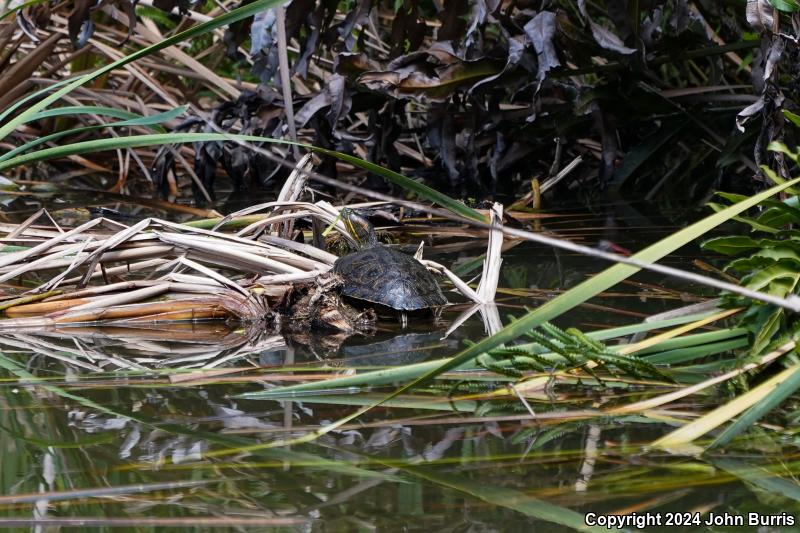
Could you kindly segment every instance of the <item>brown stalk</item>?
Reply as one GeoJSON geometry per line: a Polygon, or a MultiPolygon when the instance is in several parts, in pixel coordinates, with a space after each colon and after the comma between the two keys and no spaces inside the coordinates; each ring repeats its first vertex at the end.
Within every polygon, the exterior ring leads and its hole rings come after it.
{"type": "Polygon", "coordinates": [[[23,305],[17,305],[4,310],[7,317],[16,317],[44,315],[65,310],[88,303],[92,300],[82,298],[77,299],[68,299],[51,302],[46,302],[23,305]]]}
{"type": "Polygon", "coordinates": [[[0,110],[6,107],[25,91],[28,86],[30,77],[50,56],[61,38],[60,33],[53,33],[46,39],[37,45],[34,50],[24,55],[24,59],[19,60],[5,72],[0,82],[0,110]]]}
{"type": "Polygon", "coordinates": [[[193,301],[185,302],[167,301],[127,305],[87,311],[82,313],[72,313],[55,318],[53,322],[57,324],[87,322],[95,322],[105,320],[134,319],[143,319],[150,318],[154,315],[165,314],[178,314],[184,319],[228,316],[229,314],[219,305],[193,301]]]}
{"type": "Polygon", "coordinates": [[[124,321],[134,323],[145,322],[160,322],[194,320],[211,319],[219,319],[228,317],[232,314],[221,306],[214,304],[195,304],[183,310],[177,310],[162,312],[139,316],[124,321]]]}
{"type": "Polygon", "coordinates": [[[58,290],[39,294],[29,295],[11,299],[0,304],[0,311],[16,306],[27,304],[31,302],[45,299],[61,293],[62,292],[58,290]]]}

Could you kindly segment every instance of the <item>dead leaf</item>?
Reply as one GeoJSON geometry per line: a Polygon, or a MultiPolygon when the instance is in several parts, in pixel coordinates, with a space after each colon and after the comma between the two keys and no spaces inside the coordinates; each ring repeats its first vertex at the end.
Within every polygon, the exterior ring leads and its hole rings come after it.
{"type": "Polygon", "coordinates": [[[366,72],[359,77],[357,82],[373,90],[390,92],[396,97],[409,97],[431,101],[444,101],[457,89],[472,85],[487,77],[498,74],[501,70],[494,61],[483,59],[478,61],[468,62],[458,62],[436,68],[428,63],[416,63],[393,70],[378,72],[366,72]]]}
{"type": "Polygon", "coordinates": [[[311,99],[299,110],[295,116],[295,120],[298,127],[305,127],[309,120],[321,110],[326,108],[330,108],[327,117],[329,123],[334,132],[339,119],[349,111],[352,102],[350,97],[346,90],[346,81],[344,77],[338,74],[333,74],[329,79],[324,89],[311,99]]]}
{"type": "Polygon", "coordinates": [[[406,0],[395,16],[392,24],[391,39],[392,47],[390,57],[395,57],[417,50],[422,43],[426,35],[426,25],[424,21],[419,18],[416,6],[408,0],[406,0]]]}
{"type": "Polygon", "coordinates": [[[75,49],[79,49],[86,45],[94,30],[94,25],[91,19],[91,9],[94,4],[94,0],[75,0],[74,8],[68,19],[68,33],[75,49]]]}
{"type": "Polygon", "coordinates": [[[547,72],[553,68],[560,66],[560,62],[553,41],[556,31],[556,16],[553,12],[544,11],[539,13],[524,26],[524,30],[526,35],[533,45],[537,53],[538,65],[538,77],[539,81],[544,80],[547,72]]]}
{"type": "Polygon", "coordinates": [[[745,132],[744,124],[753,116],[761,112],[765,105],[764,95],[762,95],[757,101],[745,108],[737,114],[736,121],[736,127],[741,132],[745,132]]]}
{"type": "Polygon", "coordinates": [[[777,18],[777,14],[773,6],[766,0],[747,0],[746,11],[746,17],[749,24],[759,32],[770,33],[774,31],[777,18]]]}
{"type": "Polygon", "coordinates": [[[22,84],[26,82],[41,64],[48,59],[62,36],[58,33],[53,33],[25,56],[23,60],[19,60],[15,63],[5,72],[0,80],[0,100],[3,106],[7,105],[9,98],[16,98],[16,89],[22,84]]]}
{"type": "Polygon", "coordinates": [[[590,17],[586,8],[586,4],[585,0],[579,0],[578,5],[580,12],[584,16],[590,27],[594,40],[603,48],[623,54],[631,54],[636,52],[636,49],[626,47],[620,38],[610,30],[597,23],[590,17]]]}

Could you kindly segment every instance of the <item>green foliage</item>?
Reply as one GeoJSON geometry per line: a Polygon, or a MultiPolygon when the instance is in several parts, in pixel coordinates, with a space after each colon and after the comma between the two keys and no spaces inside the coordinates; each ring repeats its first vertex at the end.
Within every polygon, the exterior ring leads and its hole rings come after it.
{"type": "Polygon", "coordinates": [[[745,251],[759,248],[759,242],[749,237],[743,236],[725,236],[711,239],[703,243],[703,247],[709,250],[726,255],[736,255],[745,251]]]}
{"type": "Polygon", "coordinates": [[[768,395],[762,400],[749,409],[720,435],[715,440],[710,447],[714,447],[723,446],[729,443],[734,438],[752,425],[760,419],[775,409],[785,400],[797,391],[800,387],[800,367],[796,367],[797,369],[784,381],[777,386],[773,392],[768,395]]]}
{"type": "MultiPolygon", "coordinates": [[[[784,201],[766,200],[759,203],[757,211],[753,216],[738,216],[736,220],[751,227],[752,236],[738,235],[713,238],[702,243],[703,248],[735,258],[726,265],[725,270],[738,275],[744,287],[782,297],[800,292],[800,232],[796,228],[800,222],[800,197],[794,196],[784,201]]],[[[747,310],[741,316],[740,321],[751,333],[751,354],[760,354],[779,334],[797,331],[800,322],[781,308],[727,294],[723,296],[726,304],[732,306],[746,306],[747,310]]],[[[784,181],[768,168],[763,166],[764,173],[773,181],[780,184],[784,181]]],[[[797,154],[793,154],[783,146],[771,146],[775,150],[785,152],[797,161],[797,154]]],[[[742,198],[738,195],[719,194],[723,199],[736,202],[742,198]]],[[[718,210],[725,206],[713,204],[712,208],[718,210]]]]}
{"type": "Polygon", "coordinates": [[[205,34],[195,38],[191,41],[188,49],[188,53],[192,56],[195,56],[201,52],[207,49],[212,47],[214,43],[214,36],[210,33],[205,34]]]}
{"type": "Polygon", "coordinates": [[[157,8],[148,6],[138,5],[136,8],[136,15],[141,18],[149,18],[164,28],[170,30],[174,29],[178,24],[170,17],[169,13],[157,8]]]}
{"type": "Polygon", "coordinates": [[[770,0],[770,4],[775,8],[780,11],[793,13],[800,10],[800,4],[795,0],[770,0]]]}
{"type": "Polygon", "coordinates": [[[792,112],[787,110],[782,111],[785,117],[795,125],[799,127],[800,127],[800,115],[798,115],[792,112]]]}
{"type": "Polygon", "coordinates": [[[550,323],[545,323],[524,335],[534,342],[521,347],[504,347],[493,349],[478,357],[477,362],[487,370],[513,377],[522,377],[526,371],[548,372],[581,368],[602,382],[600,378],[592,367],[603,368],[615,376],[623,374],[638,378],[648,377],[668,381],[673,380],[650,363],[637,357],[617,354],[610,350],[602,343],[589,337],[574,327],[563,331],[550,323]],[[543,350],[554,354],[559,357],[544,356],[543,350]]]}

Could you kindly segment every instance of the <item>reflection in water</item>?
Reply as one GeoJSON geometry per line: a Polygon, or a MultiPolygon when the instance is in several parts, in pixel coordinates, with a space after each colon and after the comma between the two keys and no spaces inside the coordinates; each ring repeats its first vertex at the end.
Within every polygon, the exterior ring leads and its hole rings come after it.
{"type": "Polygon", "coordinates": [[[800,465],[776,454],[728,456],[721,462],[712,455],[703,460],[645,454],[639,446],[663,433],[663,426],[632,419],[623,428],[618,420],[559,421],[559,405],[546,399],[535,404],[540,418],[480,415],[481,402],[452,398],[416,409],[413,402],[432,397],[413,394],[325,434],[312,443],[270,448],[279,439],[299,436],[352,412],[358,402],[335,404],[313,397],[282,401],[234,400],[237,393],[292,380],[297,373],[317,372],[327,366],[338,372],[356,368],[406,364],[457,350],[458,341],[441,339],[441,333],[403,333],[341,346],[340,361],[300,361],[287,368],[276,357],[286,358],[291,350],[276,336],[250,337],[215,324],[163,328],[70,329],[4,335],[2,364],[8,381],[0,388],[0,448],[3,454],[0,524],[74,525],[76,517],[95,525],[179,526],[218,525],[249,527],[281,526],[314,530],[396,529],[400,523],[446,531],[571,530],[582,528],[583,512],[624,512],[642,508],[664,510],[713,509],[719,513],[800,511],[791,493],[758,500],[750,491],[800,473],[800,465]],[[183,359],[181,366],[206,367],[203,374],[178,374],[169,369],[171,357],[183,359]]]}
{"type": "Polygon", "coordinates": [[[283,336],[245,330],[233,330],[221,322],[187,324],[161,324],[157,326],[79,327],[57,327],[15,332],[3,331],[0,335],[0,347],[13,351],[29,351],[33,362],[39,357],[58,361],[84,370],[97,372],[118,370],[141,371],[168,368],[190,369],[195,368],[214,368],[225,365],[238,364],[258,365],[252,360],[255,353],[286,347],[283,336]]]}
{"type": "Polygon", "coordinates": [[[442,339],[443,332],[434,332],[430,333],[419,333],[393,334],[386,339],[358,345],[352,344],[342,347],[343,362],[345,366],[363,367],[384,366],[396,366],[416,363],[426,360],[434,353],[453,353],[459,343],[455,340],[442,339]]]}

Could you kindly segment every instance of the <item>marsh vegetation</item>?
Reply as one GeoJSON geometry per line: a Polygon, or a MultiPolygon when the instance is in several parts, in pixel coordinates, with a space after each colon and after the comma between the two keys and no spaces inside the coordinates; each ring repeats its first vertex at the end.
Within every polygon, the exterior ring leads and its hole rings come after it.
{"type": "Polygon", "coordinates": [[[800,510],[797,476],[800,363],[797,355],[800,270],[799,86],[797,80],[800,4],[793,0],[531,1],[319,1],[34,0],[6,3],[0,16],[0,417],[0,526],[37,528],[360,530],[603,530],[596,517],[681,516],[675,530],[723,530],[740,525],[789,529],[800,510]]]}

